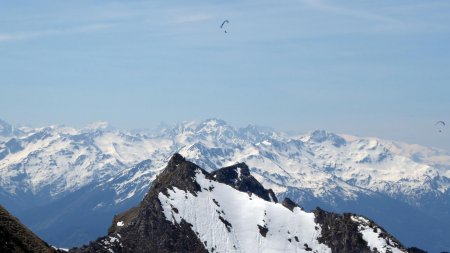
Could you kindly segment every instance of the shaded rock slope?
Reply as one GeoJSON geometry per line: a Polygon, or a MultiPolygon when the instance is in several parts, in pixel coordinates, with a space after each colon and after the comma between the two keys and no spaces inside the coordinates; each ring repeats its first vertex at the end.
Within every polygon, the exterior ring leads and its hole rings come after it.
{"type": "Polygon", "coordinates": [[[49,253],[55,253],[60,252],[50,246],[45,242],[38,237],[31,231],[27,228],[16,218],[10,214],[7,210],[0,206],[0,252],[5,253],[49,253]]]}
{"type": "Polygon", "coordinates": [[[214,172],[209,173],[193,163],[188,161],[179,154],[175,154],[170,160],[163,172],[153,181],[151,188],[139,206],[115,216],[107,236],[99,238],[82,247],[71,249],[71,253],[110,252],[132,252],[136,253],[143,252],[311,252],[350,253],[381,252],[386,253],[413,252],[406,248],[396,239],[372,221],[364,217],[348,213],[340,215],[322,210],[318,208],[312,212],[305,212],[291,200],[285,199],[279,204],[272,190],[267,190],[251,175],[247,166],[242,163],[220,169],[214,172]]]}

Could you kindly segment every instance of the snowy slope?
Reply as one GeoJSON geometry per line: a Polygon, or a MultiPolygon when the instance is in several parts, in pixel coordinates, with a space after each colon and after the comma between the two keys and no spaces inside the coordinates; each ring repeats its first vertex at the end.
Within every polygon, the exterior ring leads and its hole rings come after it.
{"type": "MultiPolygon", "coordinates": [[[[446,229],[440,219],[450,220],[450,213],[443,211],[450,207],[450,155],[448,151],[373,138],[363,138],[346,135],[340,135],[321,130],[300,136],[291,136],[268,129],[251,126],[243,128],[234,128],[221,120],[211,119],[201,122],[188,122],[156,131],[125,131],[114,129],[103,123],[81,129],[59,126],[22,130],[0,140],[0,196],[11,210],[22,210],[24,206],[40,206],[58,201],[63,203],[65,198],[77,198],[78,192],[102,190],[111,193],[106,197],[93,193],[91,201],[95,211],[116,206],[130,205],[142,199],[149,186],[148,182],[154,180],[173,153],[177,152],[209,171],[240,162],[248,164],[254,176],[268,188],[273,189],[278,196],[287,196],[309,209],[319,205],[338,211],[366,212],[374,210],[374,215],[378,220],[386,210],[401,210],[393,216],[406,217],[411,220],[424,212],[428,218],[423,218],[431,228],[438,228],[437,236],[446,229]],[[414,208],[414,216],[405,215],[406,208],[414,208]]],[[[396,222],[387,218],[381,222],[392,230],[398,228],[399,235],[410,238],[411,229],[402,230],[396,222]]],[[[49,223],[45,226],[39,226],[40,231],[51,231],[53,225],[49,223]]],[[[27,223],[33,228],[33,220],[30,216],[27,223]]],[[[415,231],[414,238],[422,237],[419,231],[415,231]]],[[[450,247],[449,239],[441,247],[450,247]]]]}
{"type": "MultiPolygon", "coordinates": [[[[305,212],[299,207],[295,207],[291,210],[278,203],[269,202],[255,195],[238,191],[229,186],[206,178],[201,171],[197,169],[195,180],[203,190],[195,194],[175,188],[168,190],[167,195],[162,192],[158,194],[165,217],[175,225],[180,224],[182,220],[192,224],[192,229],[210,252],[303,252],[332,253],[331,249],[323,243],[319,242],[319,238],[322,237],[321,225],[315,221],[315,214],[311,212],[305,212]]],[[[351,220],[359,224],[358,229],[371,251],[383,253],[401,253],[406,251],[401,245],[389,238],[384,238],[381,234],[386,232],[364,217],[353,215],[351,220]]]]}
{"type": "Polygon", "coordinates": [[[157,160],[160,152],[170,153],[171,140],[158,140],[139,137],[118,131],[106,131],[102,128],[77,130],[70,128],[53,126],[48,128],[37,129],[27,136],[12,139],[7,142],[0,143],[0,152],[4,154],[0,162],[2,173],[0,184],[2,188],[12,194],[19,191],[30,192],[36,195],[43,195],[53,199],[77,190],[93,182],[99,182],[106,179],[110,179],[115,175],[136,164],[151,157],[157,167],[157,160]]]}
{"type": "Polygon", "coordinates": [[[201,172],[197,171],[196,181],[202,189],[212,189],[200,191],[196,196],[191,193],[176,188],[169,190],[167,196],[161,192],[158,197],[162,204],[165,217],[176,225],[183,219],[193,225],[192,229],[197,233],[201,241],[210,249],[214,249],[219,252],[305,252],[308,247],[320,252],[332,252],[327,246],[318,242],[320,231],[319,225],[314,222],[314,213],[306,213],[297,207],[292,211],[279,204],[265,201],[257,196],[237,191],[230,186],[206,179],[201,172]],[[267,229],[267,235],[260,232],[262,228],[267,229]]]}

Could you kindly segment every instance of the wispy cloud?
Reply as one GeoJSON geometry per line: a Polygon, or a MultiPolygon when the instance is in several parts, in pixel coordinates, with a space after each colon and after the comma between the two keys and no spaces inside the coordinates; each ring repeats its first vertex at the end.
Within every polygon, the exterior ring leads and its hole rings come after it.
{"type": "Polygon", "coordinates": [[[176,18],[176,23],[192,23],[205,21],[210,20],[213,18],[211,15],[201,14],[192,14],[194,15],[181,16],[176,18]]]}
{"type": "Polygon", "coordinates": [[[110,24],[92,24],[88,25],[78,26],[73,27],[54,29],[39,30],[8,33],[0,33],[0,42],[14,41],[21,40],[32,39],[40,37],[52,36],[66,34],[73,34],[91,32],[102,30],[109,28],[113,25],[110,24]]]}
{"type": "Polygon", "coordinates": [[[371,20],[386,22],[396,22],[397,20],[393,18],[382,15],[369,12],[369,11],[350,8],[346,8],[334,5],[328,4],[321,0],[303,0],[303,2],[312,8],[322,11],[353,17],[364,19],[371,20]]]}

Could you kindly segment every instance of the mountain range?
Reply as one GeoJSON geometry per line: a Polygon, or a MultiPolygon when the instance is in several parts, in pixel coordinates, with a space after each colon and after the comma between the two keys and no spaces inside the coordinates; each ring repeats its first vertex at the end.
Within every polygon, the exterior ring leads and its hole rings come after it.
{"type": "Polygon", "coordinates": [[[178,154],[174,154],[162,172],[157,176],[145,197],[138,205],[114,217],[107,234],[83,246],[69,250],[52,247],[32,233],[14,217],[0,206],[0,250],[5,253],[14,252],[32,253],[55,252],[84,253],[122,253],[169,252],[312,252],[321,253],[424,253],[416,247],[406,248],[395,238],[370,219],[351,213],[339,214],[328,212],[318,208],[311,212],[305,211],[290,199],[286,198],[280,204],[272,190],[264,188],[253,176],[245,162],[218,169],[210,173],[178,154]]]}
{"type": "Polygon", "coordinates": [[[51,244],[66,247],[78,246],[104,234],[115,214],[122,212],[140,203],[156,178],[166,165],[173,153],[179,153],[210,173],[220,168],[244,162],[254,177],[267,189],[271,188],[278,199],[288,198],[307,210],[322,210],[363,214],[393,234],[406,245],[414,245],[433,252],[438,252],[450,249],[448,230],[450,226],[450,153],[444,150],[373,138],[365,138],[333,133],[321,130],[302,135],[294,136],[270,129],[253,126],[235,128],[218,119],[210,119],[199,122],[190,122],[153,130],[128,131],[115,129],[104,123],[99,123],[80,129],[62,126],[35,128],[25,127],[15,128],[0,120],[0,202],[9,210],[17,216],[38,235],[51,244]]]}

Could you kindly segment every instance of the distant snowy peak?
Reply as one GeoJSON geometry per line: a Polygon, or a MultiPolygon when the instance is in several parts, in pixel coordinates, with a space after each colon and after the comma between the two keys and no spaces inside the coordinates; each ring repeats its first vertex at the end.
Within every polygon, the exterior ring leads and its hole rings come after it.
{"type": "Polygon", "coordinates": [[[266,127],[261,127],[253,125],[248,125],[247,127],[237,128],[231,126],[224,121],[219,119],[208,119],[200,122],[194,121],[186,122],[178,124],[172,127],[166,126],[161,131],[164,135],[168,135],[181,141],[190,141],[194,140],[215,141],[228,142],[241,140],[257,142],[268,138],[277,138],[282,135],[266,127]]]}
{"type": "Polygon", "coordinates": [[[140,205],[116,216],[107,236],[78,249],[70,250],[75,253],[88,252],[116,252],[120,253],[133,252],[301,252],[332,253],[339,252],[354,253],[379,252],[404,253],[409,252],[397,240],[370,220],[357,215],[350,214],[340,215],[327,212],[319,209],[314,212],[305,212],[291,201],[287,200],[280,204],[260,196],[260,184],[251,180],[244,180],[252,177],[245,164],[238,164],[234,166],[220,169],[211,174],[175,153],[161,174],[157,177],[147,195],[140,205]],[[236,188],[236,183],[243,185],[236,188]],[[259,186],[255,188],[255,182],[259,186]]]}
{"type": "Polygon", "coordinates": [[[336,134],[323,130],[316,130],[302,138],[305,142],[319,143],[328,142],[332,143],[334,146],[339,147],[346,144],[346,140],[340,136],[336,134]]]}
{"type": "Polygon", "coordinates": [[[217,129],[224,128],[230,128],[230,126],[223,120],[212,118],[210,119],[208,119],[199,123],[197,127],[197,130],[206,129],[208,129],[212,131],[217,131],[217,129]]]}
{"type": "Polygon", "coordinates": [[[107,122],[105,121],[99,121],[90,124],[83,128],[84,131],[88,131],[105,130],[111,130],[113,129],[111,125],[107,122]]]}
{"type": "Polygon", "coordinates": [[[0,135],[3,136],[11,136],[12,134],[12,126],[6,122],[0,119],[0,135]]]}
{"type": "Polygon", "coordinates": [[[195,121],[187,121],[173,125],[175,126],[166,125],[164,129],[167,131],[170,131],[176,134],[178,134],[186,132],[191,132],[191,133],[204,131],[215,132],[222,127],[226,127],[226,128],[230,127],[225,121],[217,119],[206,119],[208,120],[200,121],[201,122],[195,121]]]}
{"type": "Polygon", "coordinates": [[[0,138],[4,138],[18,136],[23,134],[23,132],[19,129],[13,126],[7,122],[1,119],[0,120],[0,138]]]}

